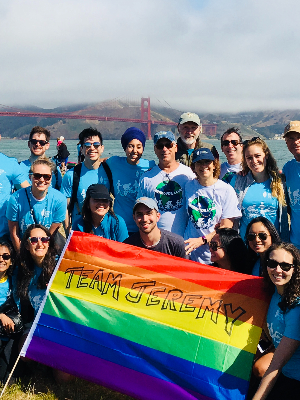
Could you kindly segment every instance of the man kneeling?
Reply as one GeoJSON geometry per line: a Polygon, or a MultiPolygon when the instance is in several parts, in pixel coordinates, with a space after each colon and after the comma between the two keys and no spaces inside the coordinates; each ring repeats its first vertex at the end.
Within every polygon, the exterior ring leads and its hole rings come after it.
{"type": "Polygon", "coordinates": [[[158,210],[158,205],[154,199],[146,197],[141,197],[136,200],[133,210],[133,218],[139,230],[140,231],[131,235],[131,236],[124,240],[124,243],[151,250],[183,258],[186,258],[184,241],[182,237],[178,235],[158,228],[157,223],[160,217],[160,214],[158,210]]]}

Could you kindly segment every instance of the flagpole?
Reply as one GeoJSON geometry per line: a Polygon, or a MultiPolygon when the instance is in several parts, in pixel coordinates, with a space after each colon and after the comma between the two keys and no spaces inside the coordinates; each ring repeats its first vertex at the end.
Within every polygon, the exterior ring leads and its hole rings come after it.
{"type": "Polygon", "coordinates": [[[4,386],[0,395],[0,397],[1,399],[3,395],[13,374],[19,360],[21,355],[19,354],[17,359],[13,367],[11,372],[10,373],[4,386]]]}

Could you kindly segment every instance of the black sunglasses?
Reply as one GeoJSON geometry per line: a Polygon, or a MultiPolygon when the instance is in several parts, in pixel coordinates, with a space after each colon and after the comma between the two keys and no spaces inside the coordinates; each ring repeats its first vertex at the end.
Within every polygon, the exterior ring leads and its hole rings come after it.
{"type": "Polygon", "coordinates": [[[260,232],[258,233],[249,233],[247,236],[247,240],[249,241],[253,241],[258,236],[260,240],[266,241],[264,240],[266,240],[269,235],[270,237],[270,235],[264,232],[260,232]]]}
{"type": "Polygon", "coordinates": [[[267,267],[271,269],[275,269],[279,265],[282,270],[283,271],[287,272],[288,271],[295,266],[293,265],[295,264],[291,264],[286,262],[279,262],[273,259],[268,259],[267,262],[267,267]]]}
{"type": "Polygon", "coordinates": [[[93,143],[89,142],[85,142],[84,145],[86,148],[91,148],[91,146],[92,146],[97,149],[98,148],[102,145],[101,144],[100,142],[95,142],[93,143]]]}
{"type": "Polygon", "coordinates": [[[35,180],[39,180],[43,177],[44,180],[46,181],[50,181],[52,176],[51,174],[46,174],[34,173],[30,173],[30,175],[32,175],[35,180]]]}
{"type": "Polygon", "coordinates": [[[37,145],[39,142],[41,146],[44,146],[50,142],[44,140],[30,139],[30,143],[33,145],[37,145]]]}
{"type": "Polygon", "coordinates": [[[161,150],[165,147],[169,149],[173,147],[173,143],[172,142],[169,142],[165,143],[159,143],[155,145],[157,149],[161,150]]]}
{"type": "Polygon", "coordinates": [[[50,237],[48,236],[46,237],[29,237],[28,240],[29,240],[31,244],[37,244],[40,239],[43,244],[50,242],[48,241],[50,241],[50,237]]]}
{"type": "Polygon", "coordinates": [[[214,251],[217,251],[218,248],[222,248],[222,246],[218,245],[218,243],[214,241],[211,241],[209,244],[209,248],[214,251]]]}
{"type": "Polygon", "coordinates": [[[243,144],[238,140],[223,140],[221,143],[222,146],[229,146],[229,145],[231,142],[233,146],[237,146],[239,144],[243,144]]]}
{"type": "Polygon", "coordinates": [[[7,260],[11,259],[11,255],[7,253],[5,253],[1,255],[0,253],[0,258],[1,256],[3,260],[7,260]]]}

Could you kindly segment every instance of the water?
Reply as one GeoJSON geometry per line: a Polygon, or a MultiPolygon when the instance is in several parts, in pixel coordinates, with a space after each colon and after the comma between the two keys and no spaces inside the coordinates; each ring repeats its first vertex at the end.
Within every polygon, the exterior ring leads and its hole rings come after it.
{"type": "MultiPolygon", "coordinates": [[[[29,158],[30,153],[27,145],[27,141],[22,140],[2,139],[0,142],[0,151],[10,157],[14,157],[21,161],[29,158]]],[[[279,168],[282,169],[283,165],[289,160],[294,157],[289,152],[284,141],[276,140],[267,140],[266,142],[268,145],[277,162],[279,168]]],[[[124,156],[125,154],[119,140],[104,140],[104,150],[103,157],[118,156],[124,156]]],[[[65,140],[65,144],[66,144],[70,153],[69,161],[77,161],[77,140],[65,140]]],[[[153,149],[153,142],[147,140],[143,157],[150,160],[157,160],[156,156],[153,149]]],[[[215,139],[205,140],[214,145],[219,152],[221,161],[222,162],[227,160],[221,150],[220,141],[215,139]]],[[[49,149],[46,154],[50,157],[54,156],[57,152],[56,147],[56,140],[51,140],[49,149]]]]}

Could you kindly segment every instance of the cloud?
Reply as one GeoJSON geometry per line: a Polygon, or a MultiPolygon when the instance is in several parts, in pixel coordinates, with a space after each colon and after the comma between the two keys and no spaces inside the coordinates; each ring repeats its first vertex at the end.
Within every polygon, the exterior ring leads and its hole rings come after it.
{"type": "Polygon", "coordinates": [[[1,89],[0,104],[32,104],[49,107],[72,103],[93,102],[125,96],[138,98],[149,95],[160,100],[165,99],[171,106],[181,109],[213,111],[233,111],[265,108],[299,108],[298,76],[300,27],[291,18],[300,11],[300,4],[293,0],[283,2],[266,0],[209,0],[179,0],[175,2],[170,0],[127,0],[86,0],[42,1],[0,0],[0,35],[1,68],[0,81],[1,89]]]}

